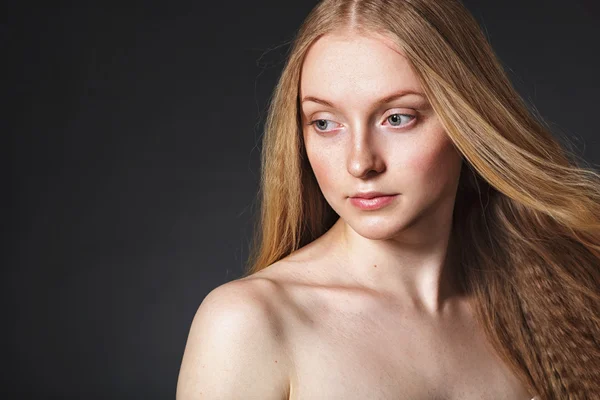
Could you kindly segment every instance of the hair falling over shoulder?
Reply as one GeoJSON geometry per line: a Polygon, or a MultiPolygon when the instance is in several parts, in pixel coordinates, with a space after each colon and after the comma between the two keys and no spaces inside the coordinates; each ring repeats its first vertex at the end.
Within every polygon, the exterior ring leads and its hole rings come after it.
{"type": "Polygon", "coordinates": [[[299,30],[271,101],[263,138],[260,201],[261,211],[253,250],[246,275],[257,272],[320,236],[331,227],[337,217],[322,195],[306,158],[299,122],[298,97],[301,65],[308,48],[319,37],[334,30],[343,29],[385,35],[403,51],[417,74],[432,106],[465,163],[459,183],[453,219],[453,233],[461,250],[461,281],[476,300],[477,316],[492,344],[528,388],[543,400],[599,398],[600,389],[600,175],[559,144],[541,118],[533,114],[514,88],[477,22],[459,0],[324,0],[313,9],[299,30]]]}

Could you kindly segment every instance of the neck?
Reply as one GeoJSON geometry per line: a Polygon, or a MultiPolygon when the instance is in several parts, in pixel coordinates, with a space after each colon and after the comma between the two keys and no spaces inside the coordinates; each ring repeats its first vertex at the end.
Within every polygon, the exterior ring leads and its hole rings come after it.
{"type": "Polygon", "coordinates": [[[332,240],[328,243],[335,243],[331,249],[338,261],[339,273],[349,275],[350,279],[366,289],[389,296],[393,296],[418,310],[432,314],[440,313],[451,298],[462,295],[458,278],[457,250],[451,236],[451,219],[442,223],[438,220],[434,228],[426,232],[423,228],[420,235],[415,227],[410,227],[394,238],[374,240],[361,236],[341,218],[337,221],[327,234],[332,240]]]}

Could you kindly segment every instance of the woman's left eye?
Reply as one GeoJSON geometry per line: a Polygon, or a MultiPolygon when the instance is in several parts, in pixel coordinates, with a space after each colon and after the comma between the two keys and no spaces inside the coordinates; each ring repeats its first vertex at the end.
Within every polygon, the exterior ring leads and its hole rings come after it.
{"type": "Polygon", "coordinates": [[[404,117],[409,120],[403,125],[405,125],[416,117],[413,115],[396,113],[398,114],[393,114],[387,117],[386,120],[393,126],[398,126],[402,125],[402,117],[404,117]]]}

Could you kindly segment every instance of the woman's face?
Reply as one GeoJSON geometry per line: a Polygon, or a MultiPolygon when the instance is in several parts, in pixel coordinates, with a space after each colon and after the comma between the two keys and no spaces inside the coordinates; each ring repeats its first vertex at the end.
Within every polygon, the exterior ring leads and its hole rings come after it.
{"type": "Polygon", "coordinates": [[[413,225],[433,230],[440,230],[437,225],[452,213],[462,161],[461,155],[457,152],[423,93],[419,82],[405,57],[387,40],[379,36],[364,36],[352,33],[338,33],[324,35],[312,45],[307,54],[302,68],[300,93],[303,137],[309,161],[324,197],[339,216],[359,234],[370,239],[389,239],[413,225]],[[393,195],[369,201],[351,198],[372,191],[393,195]]]}

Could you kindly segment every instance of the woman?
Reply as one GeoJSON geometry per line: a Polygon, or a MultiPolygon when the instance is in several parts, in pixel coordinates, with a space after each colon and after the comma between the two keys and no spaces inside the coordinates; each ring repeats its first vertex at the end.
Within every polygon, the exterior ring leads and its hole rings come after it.
{"type": "Polygon", "coordinates": [[[543,123],[534,118],[511,85],[475,20],[457,0],[324,0],[314,8],[299,31],[272,100],[263,143],[262,210],[256,250],[246,277],[218,286],[203,300],[192,325],[179,376],[178,399],[532,399],[592,399],[600,395],[600,300],[600,175],[577,165],[574,156],[562,148],[543,123]]]}

